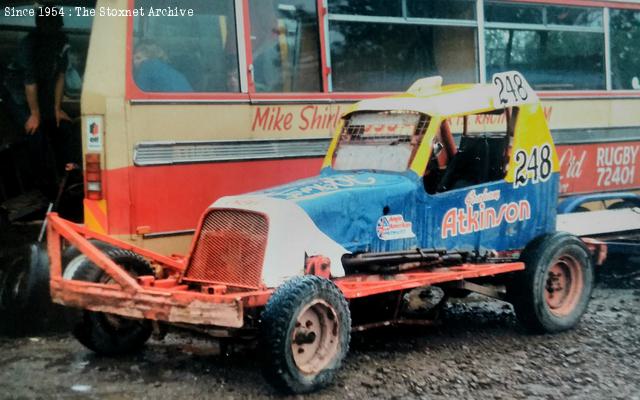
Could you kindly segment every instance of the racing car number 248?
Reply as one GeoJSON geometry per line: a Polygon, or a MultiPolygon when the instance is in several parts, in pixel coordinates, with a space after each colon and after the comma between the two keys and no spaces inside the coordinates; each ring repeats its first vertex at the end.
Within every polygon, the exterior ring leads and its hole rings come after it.
{"type": "Polygon", "coordinates": [[[530,179],[532,183],[545,182],[550,176],[552,171],[551,148],[549,144],[545,143],[540,146],[533,146],[529,154],[524,150],[518,150],[515,155],[516,168],[515,172],[514,183],[515,188],[526,185],[530,179]]]}

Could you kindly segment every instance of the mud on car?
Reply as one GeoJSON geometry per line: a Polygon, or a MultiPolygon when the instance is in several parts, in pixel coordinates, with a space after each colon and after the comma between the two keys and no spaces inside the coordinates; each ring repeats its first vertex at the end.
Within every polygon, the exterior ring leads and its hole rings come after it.
{"type": "Polygon", "coordinates": [[[152,334],[171,326],[199,328],[217,336],[257,336],[267,381],[286,392],[305,393],[330,385],[348,351],[351,331],[383,325],[429,321],[449,298],[476,292],[512,303],[520,323],[535,332],[557,332],[575,327],[586,308],[593,283],[593,259],[601,248],[555,228],[559,170],[555,148],[538,97],[518,72],[495,74],[491,84],[442,85],[441,77],[421,79],[402,95],[358,102],[342,119],[318,176],[249,194],[219,198],[203,213],[188,256],[166,257],[94,232],[50,214],[47,241],[51,258],[51,295],[55,302],[78,309],[73,335],[89,349],[108,356],[138,350],[152,334]],[[471,118],[494,118],[503,122],[504,129],[496,132],[469,128],[471,118]]]}

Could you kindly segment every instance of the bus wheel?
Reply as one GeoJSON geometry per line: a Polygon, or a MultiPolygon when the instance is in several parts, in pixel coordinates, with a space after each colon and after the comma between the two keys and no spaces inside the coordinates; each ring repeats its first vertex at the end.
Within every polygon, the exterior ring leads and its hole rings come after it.
{"type": "MultiPolygon", "coordinates": [[[[78,341],[91,350],[104,355],[119,355],[139,351],[151,335],[152,329],[149,321],[123,317],[113,314],[83,310],[73,330],[74,335],[78,341]]],[[[153,275],[153,271],[148,262],[133,252],[119,249],[112,248],[103,252],[117,264],[126,269],[132,276],[153,275]]],[[[114,281],[90,260],[85,258],[78,264],[72,279],[82,281],[97,283],[110,283],[114,281]]]]}
{"type": "Polygon", "coordinates": [[[350,338],[351,320],[348,305],[341,292],[332,281],[315,276],[310,275],[292,278],[276,290],[267,303],[261,317],[261,338],[264,355],[263,369],[266,379],[280,390],[290,393],[307,393],[317,390],[330,384],[348,350],[350,338]]]}
{"type": "Polygon", "coordinates": [[[525,270],[515,274],[507,287],[508,300],[513,304],[518,320],[529,330],[537,333],[562,331],[572,328],[577,324],[587,307],[593,285],[594,275],[590,254],[581,240],[566,233],[559,232],[542,236],[529,244],[520,258],[525,264],[525,270]]]}

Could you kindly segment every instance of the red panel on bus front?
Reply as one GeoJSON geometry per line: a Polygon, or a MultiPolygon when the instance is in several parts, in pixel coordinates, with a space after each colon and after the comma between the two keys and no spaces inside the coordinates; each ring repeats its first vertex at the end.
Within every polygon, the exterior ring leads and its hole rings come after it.
{"type": "Polygon", "coordinates": [[[140,167],[132,167],[106,171],[107,200],[109,209],[109,234],[122,234],[135,233],[136,227],[148,226],[151,233],[195,229],[198,220],[206,208],[220,197],[250,192],[318,174],[322,163],[322,158],[302,158],[283,160],[265,160],[140,167]]]}

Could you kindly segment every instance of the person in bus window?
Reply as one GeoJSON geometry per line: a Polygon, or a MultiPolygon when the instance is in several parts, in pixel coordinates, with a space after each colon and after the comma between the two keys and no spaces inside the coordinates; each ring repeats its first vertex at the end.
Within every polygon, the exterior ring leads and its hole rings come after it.
{"type": "Polygon", "coordinates": [[[46,185],[47,179],[42,171],[49,170],[48,165],[51,160],[48,143],[54,144],[57,175],[62,172],[66,163],[80,161],[79,138],[74,138],[70,118],[62,108],[65,80],[65,72],[67,68],[69,46],[67,37],[62,30],[63,20],[62,15],[37,15],[35,19],[36,28],[21,41],[13,61],[8,67],[9,71],[3,82],[4,90],[8,95],[4,96],[16,122],[25,129],[32,166],[37,175],[33,178],[38,186],[46,185]]]}
{"type": "Polygon", "coordinates": [[[167,55],[161,47],[150,41],[146,40],[138,43],[135,49],[133,57],[134,75],[134,79],[137,85],[142,91],[149,92],[192,92],[193,88],[184,75],[169,64],[167,55]]]}
{"type": "Polygon", "coordinates": [[[251,32],[253,64],[253,77],[257,92],[279,92],[283,90],[281,49],[280,36],[282,32],[277,19],[278,13],[276,1],[254,1],[250,9],[251,15],[251,32]]]}

